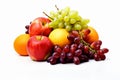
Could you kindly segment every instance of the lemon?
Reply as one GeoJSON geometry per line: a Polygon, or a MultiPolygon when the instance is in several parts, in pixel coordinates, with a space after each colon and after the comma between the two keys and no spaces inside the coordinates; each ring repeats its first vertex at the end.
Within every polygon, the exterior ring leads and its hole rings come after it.
{"type": "Polygon", "coordinates": [[[68,39],[67,40],[67,36],[69,35],[69,32],[66,31],[66,29],[58,28],[56,29],[55,29],[50,33],[49,38],[52,42],[54,45],[59,45],[61,47],[65,46],[65,45],[70,43],[68,39]]]}

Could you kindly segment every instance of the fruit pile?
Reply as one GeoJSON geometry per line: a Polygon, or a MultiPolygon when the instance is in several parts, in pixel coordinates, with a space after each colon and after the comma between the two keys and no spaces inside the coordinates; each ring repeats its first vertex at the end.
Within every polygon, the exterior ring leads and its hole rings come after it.
{"type": "Polygon", "coordinates": [[[56,12],[50,12],[50,15],[49,15],[44,12],[43,13],[48,17],[38,17],[31,21],[30,24],[25,26],[26,30],[26,32],[25,33],[18,36],[14,41],[14,48],[17,53],[22,56],[30,56],[31,59],[35,61],[46,61],[51,64],[54,65],[52,64],[63,63],[61,64],[69,63],[73,63],[77,65],[81,63],[86,62],[92,59],[96,60],[97,61],[105,60],[106,59],[106,55],[104,54],[108,53],[109,49],[107,48],[101,48],[102,42],[103,41],[99,40],[99,36],[96,30],[92,27],[88,25],[89,20],[87,19],[82,18],[79,14],[78,11],[72,10],[68,7],[65,8],[60,10],[60,9],[55,6],[57,10],[56,12]]]}

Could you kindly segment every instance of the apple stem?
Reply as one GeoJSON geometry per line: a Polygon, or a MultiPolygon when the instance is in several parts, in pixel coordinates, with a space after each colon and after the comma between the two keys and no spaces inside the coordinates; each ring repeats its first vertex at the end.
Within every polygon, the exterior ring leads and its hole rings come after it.
{"type": "Polygon", "coordinates": [[[54,20],[54,19],[44,12],[42,13],[44,14],[49,18],[52,20],[54,20]]]}
{"type": "Polygon", "coordinates": [[[59,12],[59,9],[56,4],[55,7],[59,12]]]}

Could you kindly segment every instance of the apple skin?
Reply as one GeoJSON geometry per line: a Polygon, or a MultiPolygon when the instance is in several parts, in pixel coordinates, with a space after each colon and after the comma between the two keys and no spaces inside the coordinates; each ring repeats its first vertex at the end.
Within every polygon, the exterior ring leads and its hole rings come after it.
{"type": "Polygon", "coordinates": [[[39,35],[41,35],[48,36],[49,34],[52,30],[53,29],[49,27],[48,24],[50,21],[48,18],[43,17],[39,17],[35,19],[31,22],[29,29],[29,32],[30,36],[39,35]]]}
{"type": "Polygon", "coordinates": [[[52,50],[53,46],[53,45],[49,38],[45,36],[39,35],[40,36],[37,35],[35,36],[30,37],[30,39],[28,41],[27,46],[27,50],[28,54],[31,58],[32,60],[37,61],[43,61],[47,59],[47,58],[50,54],[52,50]]]}

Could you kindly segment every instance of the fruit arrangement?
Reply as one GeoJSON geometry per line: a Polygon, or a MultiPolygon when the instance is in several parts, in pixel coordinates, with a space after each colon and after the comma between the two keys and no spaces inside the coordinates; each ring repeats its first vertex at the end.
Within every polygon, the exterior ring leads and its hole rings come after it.
{"type": "Polygon", "coordinates": [[[55,6],[57,10],[55,11],[57,12],[51,11],[49,15],[44,12],[43,13],[47,16],[45,17],[38,17],[31,21],[30,24],[25,26],[26,31],[25,33],[18,36],[14,41],[14,48],[17,53],[22,56],[30,56],[31,59],[35,61],[46,61],[51,64],[54,65],[52,64],[63,63],[61,64],[69,63],[73,63],[77,65],[84,62],[88,62],[89,60],[93,59],[96,61],[106,60],[106,55],[104,54],[108,53],[109,49],[107,48],[101,48],[102,42],[99,38],[99,36],[96,30],[92,27],[88,25],[89,21],[89,19],[85,19],[80,16],[78,12],[79,11],[72,10],[68,7],[64,8],[65,9],[60,9],[56,6],[55,6]]]}

